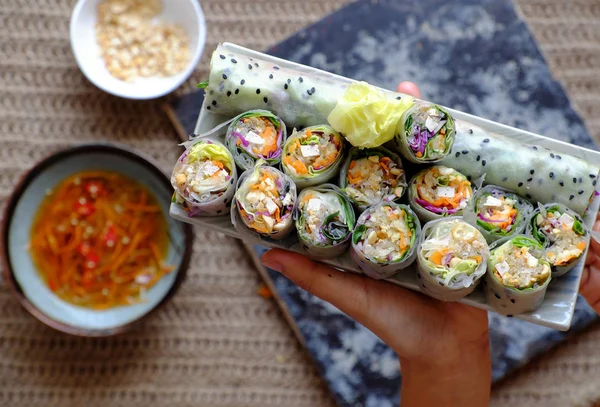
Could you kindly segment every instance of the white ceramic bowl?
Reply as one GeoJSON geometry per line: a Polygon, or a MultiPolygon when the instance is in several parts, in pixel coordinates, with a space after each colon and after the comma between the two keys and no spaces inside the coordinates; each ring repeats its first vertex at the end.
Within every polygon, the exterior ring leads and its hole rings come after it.
{"type": "Polygon", "coordinates": [[[114,95],[130,99],[151,99],[165,95],[173,91],[178,87],[191,75],[201,58],[206,40],[206,26],[205,19],[198,0],[162,0],[163,11],[158,20],[166,23],[177,24],[184,28],[189,38],[191,58],[185,70],[176,75],[169,77],[140,78],[131,83],[122,81],[112,76],[108,71],[100,55],[100,50],[96,40],[97,7],[101,0],[78,0],[71,17],[70,26],[70,39],[73,52],[78,65],[83,73],[94,85],[103,90],[114,95]]]}

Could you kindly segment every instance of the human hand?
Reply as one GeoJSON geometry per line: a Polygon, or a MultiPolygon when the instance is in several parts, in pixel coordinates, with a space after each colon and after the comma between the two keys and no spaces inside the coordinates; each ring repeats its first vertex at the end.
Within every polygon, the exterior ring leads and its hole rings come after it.
{"type": "MultiPolygon", "coordinates": [[[[584,296],[588,303],[596,312],[600,314],[600,244],[592,238],[588,252],[580,285],[580,293],[584,296]]],[[[600,214],[598,214],[593,229],[595,231],[600,232],[600,214]]]]}
{"type": "MultiPolygon", "coordinates": [[[[463,407],[484,406],[489,403],[491,380],[491,366],[489,348],[487,312],[459,303],[448,303],[435,300],[422,294],[404,289],[387,282],[374,280],[361,275],[341,272],[298,254],[274,248],[263,255],[262,262],[267,266],[282,273],[300,287],[329,302],[372,331],[397,352],[402,366],[403,380],[401,397],[403,407],[420,406],[459,406],[463,407]]],[[[413,83],[403,82],[398,87],[398,92],[420,97],[419,89],[413,83]]]]}

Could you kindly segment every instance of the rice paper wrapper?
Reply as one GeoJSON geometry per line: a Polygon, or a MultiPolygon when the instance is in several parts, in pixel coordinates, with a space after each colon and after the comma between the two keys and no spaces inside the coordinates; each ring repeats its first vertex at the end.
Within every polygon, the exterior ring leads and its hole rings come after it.
{"type": "MultiPolygon", "coordinates": [[[[569,264],[564,266],[558,266],[552,265],[552,278],[557,278],[562,276],[569,272],[572,268],[585,258],[590,244],[590,235],[589,230],[579,215],[564,205],[559,203],[549,203],[543,206],[538,203],[538,207],[533,210],[527,222],[526,233],[530,236],[537,240],[535,236],[534,229],[535,219],[540,212],[540,205],[545,209],[555,206],[558,206],[561,213],[566,213],[580,222],[584,233],[584,237],[586,241],[586,250],[584,250],[580,257],[573,261],[569,264]]],[[[548,242],[543,243],[545,249],[547,250],[550,245],[548,242]]]]}
{"type": "Polygon", "coordinates": [[[336,131],[328,125],[317,125],[308,127],[298,132],[294,131],[287,140],[283,148],[283,156],[281,165],[283,172],[291,178],[295,183],[298,189],[301,190],[307,187],[324,184],[336,177],[344,160],[344,150],[345,142],[343,137],[336,131]],[[299,134],[308,130],[313,131],[319,131],[326,135],[337,138],[341,146],[337,158],[328,166],[320,170],[315,170],[311,167],[308,168],[309,174],[302,176],[294,175],[289,166],[285,161],[285,157],[292,143],[298,138],[299,134]]]}
{"type": "Polygon", "coordinates": [[[417,247],[419,239],[421,235],[421,225],[419,219],[409,206],[392,202],[386,203],[381,203],[368,209],[360,215],[356,225],[355,230],[360,226],[364,224],[371,212],[381,206],[390,206],[403,209],[407,215],[411,217],[415,225],[415,229],[416,237],[414,242],[405,255],[403,259],[393,262],[378,262],[365,256],[364,252],[358,248],[354,241],[354,232],[352,239],[350,250],[350,257],[359,268],[368,276],[375,279],[386,279],[391,277],[412,264],[415,260],[417,252],[417,247]]]}
{"type": "Polygon", "coordinates": [[[280,230],[267,234],[263,234],[248,226],[240,213],[240,197],[242,186],[258,168],[262,168],[273,172],[278,176],[282,183],[282,188],[289,188],[289,192],[293,200],[293,205],[295,205],[297,198],[297,193],[295,184],[284,174],[275,168],[264,165],[264,163],[259,161],[254,169],[246,171],[241,175],[238,181],[236,194],[232,205],[230,214],[232,223],[235,229],[239,234],[241,239],[246,242],[250,242],[259,244],[264,243],[271,243],[286,238],[294,229],[294,212],[295,208],[293,208],[285,220],[285,224],[280,230]]]}
{"type": "MultiPolygon", "coordinates": [[[[512,316],[528,312],[534,311],[539,308],[545,296],[549,284],[551,280],[551,276],[547,278],[543,284],[535,288],[521,290],[505,286],[494,276],[494,267],[489,257],[488,262],[487,271],[482,284],[487,303],[499,314],[503,315],[512,316]]],[[[499,240],[492,248],[492,253],[497,249],[506,243],[518,237],[532,238],[522,234],[499,240]]],[[[544,261],[544,255],[543,248],[541,248],[537,257],[544,261]]]]}
{"type": "Polygon", "coordinates": [[[341,167],[339,175],[339,184],[341,189],[345,195],[355,206],[359,213],[364,211],[368,208],[376,205],[379,203],[399,202],[406,191],[406,175],[400,156],[397,154],[384,147],[378,147],[367,149],[361,149],[354,147],[350,149],[350,150],[346,159],[341,167]],[[370,152],[383,156],[388,157],[395,163],[402,172],[397,178],[398,186],[401,186],[401,193],[396,194],[392,191],[384,196],[379,202],[368,203],[360,202],[352,198],[345,190],[348,185],[347,173],[349,169],[351,162],[356,159],[369,156],[370,152]]]}
{"type": "Polygon", "coordinates": [[[468,206],[463,212],[463,216],[464,220],[478,228],[489,244],[521,234],[525,231],[529,217],[533,209],[533,205],[528,201],[511,190],[494,185],[488,185],[483,188],[476,191],[468,206]],[[487,194],[493,194],[494,191],[499,191],[505,194],[513,194],[516,198],[514,207],[518,212],[511,229],[508,233],[504,234],[500,232],[487,230],[478,222],[477,209],[477,203],[481,197],[487,194]]]}
{"type": "Polygon", "coordinates": [[[512,139],[488,132],[482,129],[464,122],[456,122],[457,134],[452,151],[441,163],[475,179],[485,174],[486,183],[500,186],[511,190],[527,199],[544,203],[555,202],[565,205],[579,214],[584,214],[593,196],[600,169],[577,157],[554,152],[543,147],[524,144],[512,139]]]}
{"type": "Polygon", "coordinates": [[[295,213],[297,234],[300,246],[304,254],[314,259],[325,259],[334,258],[347,252],[350,245],[352,234],[356,221],[355,214],[351,203],[342,193],[338,187],[332,184],[323,184],[321,186],[303,190],[298,197],[295,213]],[[346,209],[346,223],[348,227],[348,233],[343,240],[332,244],[321,245],[317,245],[306,238],[300,230],[299,220],[301,215],[299,205],[302,199],[303,194],[310,193],[310,191],[315,191],[325,193],[332,193],[337,195],[339,199],[345,203],[346,209]]]}
{"type": "Polygon", "coordinates": [[[398,127],[396,134],[391,142],[395,150],[401,153],[404,158],[414,163],[421,164],[427,164],[439,162],[445,158],[450,152],[453,146],[456,132],[454,119],[446,110],[435,104],[421,101],[416,103],[404,113],[398,127]],[[418,128],[420,135],[413,138],[411,134],[412,130],[411,123],[414,123],[414,114],[423,109],[435,109],[444,114],[445,118],[438,122],[428,123],[431,129],[430,131],[427,127],[418,128]],[[427,143],[436,136],[442,127],[446,129],[443,141],[444,148],[442,153],[434,153],[427,143]],[[415,146],[424,146],[425,148],[422,157],[418,157],[415,152],[411,147],[411,143],[415,146]],[[425,136],[428,132],[429,136],[425,136]]]}
{"type": "Polygon", "coordinates": [[[233,158],[225,146],[219,141],[209,138],[194,138],[182,144],[187,148],[178,159],[173,171],[171,182],[175,190],[175,194],[172,201],[181,204],[185,207],[189,217],[203,217],[226,216],[228,213],[235,194],[238,177],[237,170],[233,158]],[[229,183],[227,189],[220,195],[212,199],[201,202],[187,198],[181,189],[174,180],[174,176],[185,160],[188,156],[192,147],[198,143],[211,144],[221,147],[233,164],[231,170],[229,183]]]}
{"type": "MultiPolygon", "coordinates": [[[[416,180],[429,170],[425,169],[413,176],[408,185],[408,203],[418,216],[421,221],[428,222],[442,219],[454,216],[462,216],[465,209],[461,209],[453,213],[435,213],[429,210],[425,209],[422,205],[417,202],[417,195],[416,180]]],[[[474,192],[478,186],[483,182],[483,177],[473,182],[471,182],[472,194],[467,206],[468,206],[473,198],[474,192]]]]}
{"type": "Polygon", "coordinates": [[[244,170],[249,170],[253,168],[257,160],[262,158],[270,165],[275,165],[280,162],[284,144],[287,137],[287,129],[285,123],[277,116],[270,111],[259,109],[253,109],[236,116],[229,125],[225,136],[225,140],[227,147],[232,154],[237,165],[244,170]],[[278,132],[277,151],[269,157],[259,157],[246,149],[244,143],[248,142],[235,133],[235,129],[239,121],[243,118],[250,116],[260,116],[270,118],[278,122],[280,127],[278,132]],[[238,146],[238,140],[242,143],[238,146]]]}
{"type": "Polygon", "coordinates": [[[442,278],[437,276],[434,270],[427,265],[422,255],[422,243],[434,234],[437,227],[446,222],[462,221],[476,233],[480,235],[482,240],[485,242],[485,240],[476,227],[465,222],[463,218],[459,216],[453,216],[444,219],[440,219],[427,223],[423,228],[419,242],[417,253],[418,274],[417,276],[424,293],[433,298],[444,301],[457,301],[472,293],[478,285],[486,271],[489,254],[489,246],[482,255],[482,262],[471,275],[461,274],[459,279],[453,279],[449,282],[442,278]]]}

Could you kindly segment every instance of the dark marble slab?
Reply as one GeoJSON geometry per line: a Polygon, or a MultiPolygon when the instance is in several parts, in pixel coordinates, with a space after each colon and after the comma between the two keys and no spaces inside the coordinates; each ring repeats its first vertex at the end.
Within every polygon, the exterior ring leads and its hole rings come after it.
{"type": "MultiPolygon", "coordinates": [[[[411,80],[419,84],[424,98],[496,121],[590,148],[596,148],[560,84],[554,80],[534,40],[509,0],[461,0],[450,2],[439,0],[419,0],[375,1],[359,0],[305,29],[267,51],[273,55],[392,89],[402,80],[411,80]]],[[[311,353],[340,406],[370,406],[384,407],[398,405],[401,374],[395,353],[369,331],[332,306],[302,290],[274,271],[268,270],[280,298],[285,302],[311,353]]],[[[596,315],[583,299],[579,297],[571,331],[565,333],[490,313],[490,329],[494,381],[498,381],[526,363],[597,320],[596,315]]],[[[182,125],[191,133],[194,127],[203,93],[199,92],[180,98],[172,108],[182,125]]],[[[259,256],[265,249],[255,245],[255,250],[259,256]]]]}

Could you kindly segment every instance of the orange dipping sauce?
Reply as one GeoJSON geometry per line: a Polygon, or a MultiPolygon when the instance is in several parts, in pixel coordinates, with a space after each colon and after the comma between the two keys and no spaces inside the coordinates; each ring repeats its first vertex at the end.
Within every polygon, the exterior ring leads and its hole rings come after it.
{"type": "Polygon", "coordinates": [[[64,300],[73,304],[100,310],[140,302],[145,291],[151,287],[174,268],[164,263],[169,241],[166,221],[162,211],[153,195],[143,186],[125,176],[112,172],[94,171],[78,173],[62,181],[44,200],[38,210],[31,229],[30,248],[34,263],[51,290],[64,300]]]}

